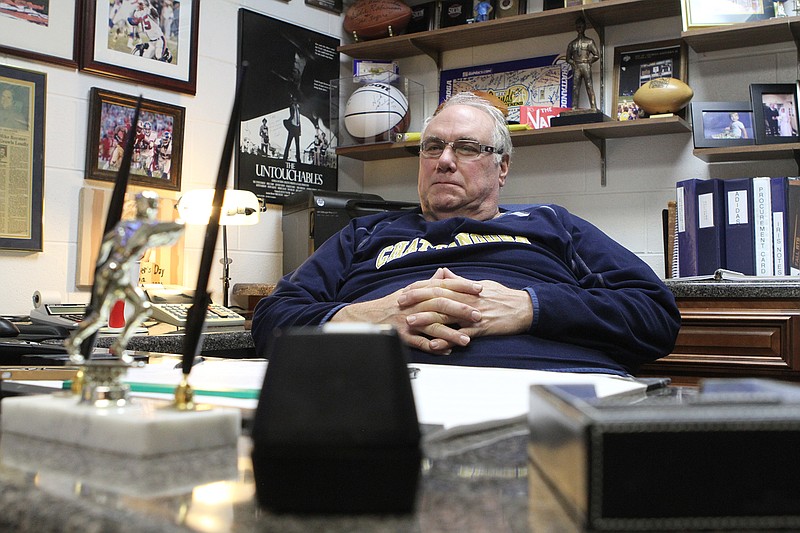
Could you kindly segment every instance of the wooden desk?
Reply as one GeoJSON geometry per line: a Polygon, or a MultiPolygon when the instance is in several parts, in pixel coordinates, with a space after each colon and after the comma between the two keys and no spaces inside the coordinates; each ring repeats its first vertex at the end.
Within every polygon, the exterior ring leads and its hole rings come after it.
{"type": "Polygon", "coordinates": [[[689,282],[677,280],[666,280],[675,295],[682,318],[682,324],[673,353],[655,362],[642,366],[639,376],[670,376],[675,384],[695,384],[703,377],[759,377],[795,381],[800,381],[800,279],[796,281],[764,282],[689,282]]]}

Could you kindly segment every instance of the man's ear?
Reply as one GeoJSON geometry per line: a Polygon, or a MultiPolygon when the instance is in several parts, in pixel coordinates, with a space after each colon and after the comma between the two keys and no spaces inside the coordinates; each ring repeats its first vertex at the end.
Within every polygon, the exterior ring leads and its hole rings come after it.
{"type": "Polygon", "coordinates": [[[508,155],[504,154],[499,165],[499,186],[502,188],[505,184],[506,178],[508,174],[510,165],[510,159],[508,155]]]}

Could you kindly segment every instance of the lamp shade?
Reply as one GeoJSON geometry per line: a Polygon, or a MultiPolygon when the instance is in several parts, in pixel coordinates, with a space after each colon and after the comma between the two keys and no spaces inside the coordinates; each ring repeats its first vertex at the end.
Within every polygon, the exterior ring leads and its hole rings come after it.
{"type": "MultiPolygon", "coordinates": [[[[220,225],[253,225],[259,221],[260,205],[258,199],[254,193],[250,191],[229,189],[225,191],[220,217],[220,225]]],[[[176,206],[180,217],[186,224],[207,224],[211,215],[213,200],[215,191],[211,189],[202,189],[185,192],[181,197],[176,206]]]]}

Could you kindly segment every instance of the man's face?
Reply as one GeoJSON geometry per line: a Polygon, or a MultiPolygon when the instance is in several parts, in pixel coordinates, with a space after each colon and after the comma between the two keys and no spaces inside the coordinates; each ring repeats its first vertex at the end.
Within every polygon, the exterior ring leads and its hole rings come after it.
{"type": "Polygon", "coordinates": [[[4,90],[0,95],[0,106],[3,108],[10,108],[14,99],[10,90],[4,90]]]}
{"type": "MultiPolygon", "coordinates": [[[[508,171],[508,163],[506,158],[498,164],[492,154],[484,153],[476,159],[459,159],[451,147],[446,147],[439,158],[428,158],[420,155],[418,182],[418,190],[423,214],[427,220],[438,220],[459,216],[485,220],[492,218],[498,213],[499,191],[504,184],[508,171]]],[[[463,105],[456,105],[444,109],[430,122],[424,133],[423,139],[434,137],[447,142],[458,140],[473,140],[485,145],[492,145],[493,119],[480,109],[463,105]]]]}

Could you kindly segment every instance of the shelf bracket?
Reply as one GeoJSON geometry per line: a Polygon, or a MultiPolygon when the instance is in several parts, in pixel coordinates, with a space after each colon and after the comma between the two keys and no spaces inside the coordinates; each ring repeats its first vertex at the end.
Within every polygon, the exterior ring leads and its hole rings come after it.
{"type": "Polygon", "coordinates": [[[597,136],[585,131],[583,131],[584,136],[595,145],[599,151],[601,160],[601,187],[605,187],[607,183],[606,149],[606,139],[597,136]]]}
{"type": "Polygon", "coordinates": [[[419,40],[412,38],[409,39],[410,44],[422,53],[430,57],[436,64],[438,70],[441,70],[442,56],[442,52],[434,48],[427,46],[421,44],[419,40]]]}

